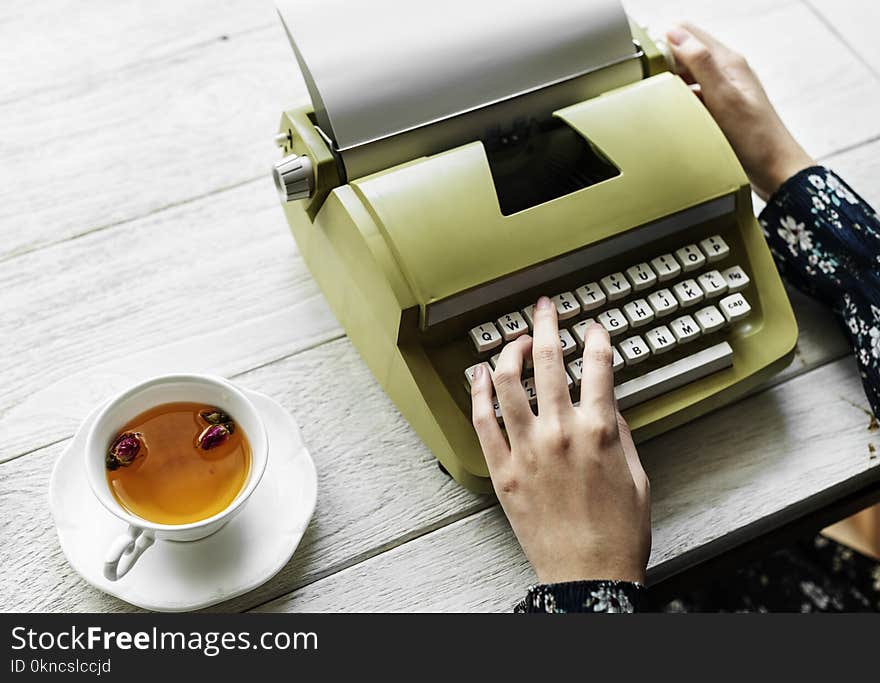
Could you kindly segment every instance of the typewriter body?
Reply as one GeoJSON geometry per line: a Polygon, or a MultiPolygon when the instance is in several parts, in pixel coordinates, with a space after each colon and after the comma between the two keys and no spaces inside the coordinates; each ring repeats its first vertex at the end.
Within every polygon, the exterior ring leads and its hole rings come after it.
{"type": "MultiPolygon", "coordinates": [[[[583,68],[555,78],[535,70],[542,81],[472,106],[426,101],[426,93],[447,98],[448,72],[404,107],[407,92],[384,92],[361,73],[345,89],[370,88],[370,103],[346,105],[331,74],[346,64],[328,57],[321,68],[314,68],[314,49],[301,33],[319,24],[303,16],[303,2],[278,5],[311,94],[311,102],[284,112],[277,140],[285,155],[274,170],[284,209],[300,251],[345,331],[389,397],[451,475],[470,490],[490,491],[488,473],[471,421],[468,369],[481,362],[493,363],[504,344],[529,330],[531,307],[542,293],[555,298],[573,400],[578,398],[583,329],[590,319],[606,326],[613,338],[616,394],[621,408],[637,439],[641,441],[736,399],[790,362],[798,334],[793,312],[752,209],[750,185],[725,137],[688,87],[670,71],[660,47],[628,19],[617,2],[602,0],[585,20],[581,0],[548,0],[539,11],[557,14],[557,28],[592,19],[599,34],[583,68]],[[374,129],[346,137],[366,120],[374,129]],[[382,130],[383,105],[394,122],[382,130]]],[[[350,9],[324,2],[319,12],[337,37],[350,9]]],[[[489,30],[488,49],[525,36],[507,25],[489,30]]],[[[419,59],[429,63],[438,56],[423,44],[434,32],[417,32],[406,49],[428,51],[419,59]]],[[[466,51],[451,68],[465,82],[471,78],[466,51]]],[[[569,58],[533,50],[527,59],[561,63],[569,58]]],[[[352,35],[373,29],[360,17],[349,17],[352,35]]],[[[517,1],[500,6],[535,14],[534,4],[517,1]]],[[[397,41],[407,30],[405,17],[388,30],[397,41]]],[[[370,3],[372,20],[381,25],[383,3],[370,3]]],[[[465,84],[477,94],[488,81],[481,71],[476,86],[465,84]]],[[[527,372],[522,381],[532,396],[534,386],[527,372]]],[[[510,89],[503,72],[494,84],[510,89]]],[[[407,80],[396,73],[388,76],[392,83],[407,80]]]]}

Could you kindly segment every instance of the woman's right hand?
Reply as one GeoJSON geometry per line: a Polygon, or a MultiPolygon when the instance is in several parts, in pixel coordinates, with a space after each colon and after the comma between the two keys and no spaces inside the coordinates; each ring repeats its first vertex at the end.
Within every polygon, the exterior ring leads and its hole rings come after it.
{"type": "Polygon", "coordinates": [[[681,77],[690,84],[698,84],[703,102],[726,136],[744,168],[756,192],[765,200],[771,195],[789,178],[805,168],[815,165],[815,161],[804,151],[785,126],[769,100],[759,80],[745,59],[702,30],[688,23],[683,23],[667,31],[667,38],[681,77]]]}

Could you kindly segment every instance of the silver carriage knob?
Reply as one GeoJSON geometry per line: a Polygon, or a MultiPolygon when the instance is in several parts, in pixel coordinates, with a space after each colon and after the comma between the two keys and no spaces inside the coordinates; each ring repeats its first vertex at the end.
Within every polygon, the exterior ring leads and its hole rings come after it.
{"type": "Polygon", "coordinates": [[[273,176],[280,196],[283,202],[288,202],[310,198],[314,192],[315,184],[313,165],[309,157],[291,154],[276,163],[273,169],[273,176]]]}

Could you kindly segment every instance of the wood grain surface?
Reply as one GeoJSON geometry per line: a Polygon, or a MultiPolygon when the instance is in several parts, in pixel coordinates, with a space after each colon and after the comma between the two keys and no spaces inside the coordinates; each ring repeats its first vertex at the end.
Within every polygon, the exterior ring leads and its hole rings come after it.
{"type": "MultiPolygon", "coordinates": [[[[40,3],[11,0],[0,5],[0,43],[12,58],[0,64],[0,374],[0,610],[129,611],[133,607],[90,588],[65,564],[45,501],[49,472],[83,418],[103,399],[135,380],[170,371],[215,372],[276,398],[295,415],[319,470],[320,506],[300,548],[281,573],[258,590],[219,607],[226,610],[507,610],[532,576],[492,498],[469,494],[449,480],[376,384],[334,319],[298,254],[277,201],[267,170],[279,154],[271,141],[282,110],[305,96],[289,44],[270,3],[195,0],[187,3],[50,0],[40,3]]],[[[747,399],[641,446],[654,489],[654,575],[704,558],[734,535],[773,526],[879,473],[867,447],[878,437],[867,430],[866,405],[842,335],[827,310],[793,292],[801,333],[795,362],[769,386],[747,399]]],[[[810,152],[842,173],[868,199],[880,205],[880,56],[870,31],[880,17],[874,4],[848,0],[625,0],[633,16],[658,32],[677,19],[692,19],[747,55],[783,116],[810,152]]]]}

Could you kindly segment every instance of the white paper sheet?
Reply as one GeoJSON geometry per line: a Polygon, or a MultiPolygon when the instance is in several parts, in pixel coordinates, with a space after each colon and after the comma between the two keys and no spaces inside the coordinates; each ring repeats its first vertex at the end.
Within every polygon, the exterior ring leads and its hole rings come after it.
{"type": "Polygon", "coordinates": [[[318,122],[341,151],[444,119],[631,57],[635,51],[628,22],[619,0],[278,0],[277,4],[309,88],[318,122]]]}

